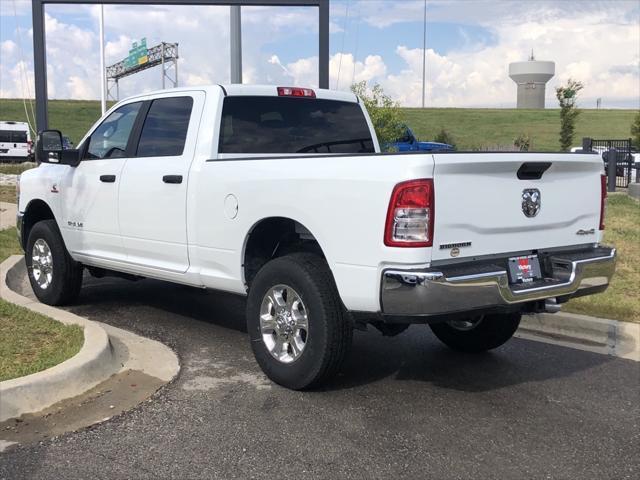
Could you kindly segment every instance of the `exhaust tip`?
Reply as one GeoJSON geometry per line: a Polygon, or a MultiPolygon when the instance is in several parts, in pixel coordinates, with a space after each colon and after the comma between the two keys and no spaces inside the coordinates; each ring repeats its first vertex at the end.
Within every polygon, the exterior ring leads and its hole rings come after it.
{"type": "Polygon", "coordinates": [[[553,298],[549,298],[545,300],[545,312],[548,313],[552,313],[550,314],[556,313],[560,311],[562,307],[557,301],[557,300],[554,296],[553,298]]]}

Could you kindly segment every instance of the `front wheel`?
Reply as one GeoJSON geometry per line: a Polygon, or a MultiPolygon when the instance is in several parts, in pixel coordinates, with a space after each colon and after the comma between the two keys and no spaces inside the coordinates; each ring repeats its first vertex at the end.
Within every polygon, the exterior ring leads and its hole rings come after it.
{"type": "Polygon", "coordinates": [[[475,353],[482,352],[496,348],[507,342],[515,334],[521,319],[521,313],[485,315],[458,320],[450,320],[445,322],[429,325],[438,339],[451,348],[459,351],[475,353]]]}
{"type": "Polygon", "coordinates": [[[30,231],[25,252],[25,257],[30,283],[37,298],[43,303],[50,305],[63,305],[73,302],[77,297],[81,288],[83,267],[71,258],[67,250],[55,220],[43,220],[35,224],[30,231]]]}
{"type": "Polygon", "coordinates": [[[329,379],[338,371],[350,348],[352,339],[352,327],[344,311],[331,273],[325,261],[316,255],[305,253],[296,253],[274,259],[263,266],[254,279],[250,288],[247,304],[247,326],[254,355],[263,372],[273,381],[285,387],[297,390],[318,386],[329,379]]]}

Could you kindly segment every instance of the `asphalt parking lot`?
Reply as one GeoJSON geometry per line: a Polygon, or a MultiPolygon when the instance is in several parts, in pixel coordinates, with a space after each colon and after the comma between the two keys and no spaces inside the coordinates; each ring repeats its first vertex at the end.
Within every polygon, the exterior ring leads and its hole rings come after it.
{"type": "Polygon", "coordinates": [[[414,326],[399,336],[387,339],[374,330],[356,333],[352,353],[341,375],[322,391],[292,392],[270,383],[255,365],[244,329],[244,304],[241,298],[147,280],[135,283],[114,279],[90,280],[73,312],[162,341],[177,351],[183,368],[178,378],[147,402],[105,423],[37,444],[21,446],[0,454],[0,479],[165,478],[549,478],[638,478],[640,467],[640,363],[515,338],[496,352],[478,356],[453,353],[440,344],[425,326],[414,326]]]}

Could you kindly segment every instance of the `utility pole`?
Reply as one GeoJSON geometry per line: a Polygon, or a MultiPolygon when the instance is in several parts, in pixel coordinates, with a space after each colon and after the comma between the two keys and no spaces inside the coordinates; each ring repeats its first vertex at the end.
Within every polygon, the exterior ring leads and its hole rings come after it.
{"type": "Polygon", "coordinates": [[[104,115],[106,111],[106,94],[105,61],[104,20],[104,5],[100,4],[99,25],[100,53],[100,76],[101,98],[101,114],[104,115]]]}
{"type": "Polygon", "coordinates": [[[232,5],[230,8],[230,64],[231,62],[230,71],[231,83],[242,84],[242,45],[241,22],[241,5],[232,5]]]}
{"type": "Polygon", "coordinates": [[[426,27],[427,13],[427,0],[424,0],[424,7],[423,30],[423,54],[422,77],[422,108],[425,109],[426,84],[426,31],[427,25],[426,27]]]}

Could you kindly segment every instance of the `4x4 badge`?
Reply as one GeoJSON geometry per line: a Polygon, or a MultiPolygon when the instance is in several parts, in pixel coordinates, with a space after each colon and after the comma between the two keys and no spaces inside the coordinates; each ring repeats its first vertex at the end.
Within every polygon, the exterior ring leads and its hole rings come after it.
{"type": "Polygon", "coordinates": [[[522,193],[522,211],[526,217],[535,217],[540,210],[541,206],[541,192],[537,189],[534,188],[530,189],[524,189],[522,193]]]}

